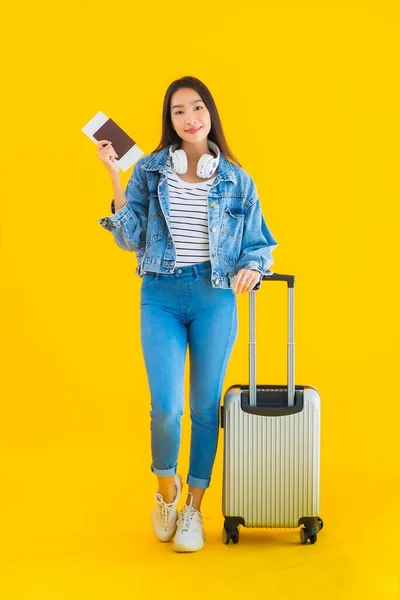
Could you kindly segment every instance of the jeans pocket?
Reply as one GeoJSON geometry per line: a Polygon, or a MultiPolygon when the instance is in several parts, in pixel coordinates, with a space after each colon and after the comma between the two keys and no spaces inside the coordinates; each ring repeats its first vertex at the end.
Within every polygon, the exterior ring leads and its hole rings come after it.
{"type": "Polygon", "coordinates": [[[142,277],[142,282],[141,287],[142,289],[146,289],[152,285],[159,280],[159,273],[147,272],[142,277]]]}
{"type": "Polygon", "coordinates": [[[203,271],[198,273],[200,279],[207,282],[211,282],[211,274],[212,270],[210,269],[203,271]]]}

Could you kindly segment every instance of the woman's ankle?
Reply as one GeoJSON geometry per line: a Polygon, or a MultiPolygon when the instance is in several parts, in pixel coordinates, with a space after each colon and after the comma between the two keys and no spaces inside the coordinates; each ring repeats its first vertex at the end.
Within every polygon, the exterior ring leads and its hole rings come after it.
{"type": "Polygon", "coordinates": [[[158,490],[162,497],[165,503],[172,503],[176,499],[177,489],[175,481],[175,476],[168,477],[158,477],[158,490]]]}
{"type": "Polygon", "coordinates": [[[189,487],[189,491],[187,496],[186,503],[187,506],[191,506],[197,510],[199,512],[201,512],[201,506],[205,490],[191,487],[189,487]]]}

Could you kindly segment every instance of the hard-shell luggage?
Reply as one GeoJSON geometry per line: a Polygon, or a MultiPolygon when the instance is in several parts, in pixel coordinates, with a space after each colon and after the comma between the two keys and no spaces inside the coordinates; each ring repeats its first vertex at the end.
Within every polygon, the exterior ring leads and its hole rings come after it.
{"type": "Polygon", "coordinates": [[[285,281],[288,287],[288,356],[287,385],[256,384],[255,299],[256,291],[249,292],[250,318],[249,363],[250,385],[233,384],[226,392],[221,410],[221,426],[224,430],[223,443],[223,514],[225,518],[223,532],[223,543],[239,542],[239,526],[254,528],[296,528],[301,526],[300,539],[303,545],[309,540],[312,545],[317,541],[317,533],[323,528],[323,520],[318,516],[320,499],[320,397],[318,391],[310,386],[294,384],[294,276],[274,273],[263,277],[263,281],[285,281]]]}

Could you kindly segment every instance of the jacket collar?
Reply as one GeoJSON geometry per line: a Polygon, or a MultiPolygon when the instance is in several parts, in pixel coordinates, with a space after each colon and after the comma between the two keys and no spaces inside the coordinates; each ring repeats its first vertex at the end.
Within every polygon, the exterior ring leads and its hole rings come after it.
{"type": "MultiPolygon", "coordinates": [[[[166,164],[169,148],[168,146],[156,152],[152,153],[149,160],[142,165],[141,166],[142,169],[150,171],[161,170],[166,171],[166,164]]],[[[237,178],[232,165],[221,151],[217,172],[217,177],[218,181],[232,181],[235,185],[237,182],[237,178]]]]}

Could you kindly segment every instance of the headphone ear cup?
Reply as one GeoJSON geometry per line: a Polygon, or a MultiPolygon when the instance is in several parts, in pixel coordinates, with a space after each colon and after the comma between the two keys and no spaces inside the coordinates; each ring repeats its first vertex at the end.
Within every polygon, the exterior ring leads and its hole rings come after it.
{"type": "Polygon", "coordinates": [[[171,153],[171,161],[173,170],[178,174],[183,174],[187,172],[187,157],[185,152],[182,148],[171,153]]]}
{"type": "Polygon", "coordinates": [[[219,162],[217,158],[214,157],[209,154],[203,154],[198,162],[197,169],[197,176],[204,178],[209,178],[214,174],[219,162]]]}

